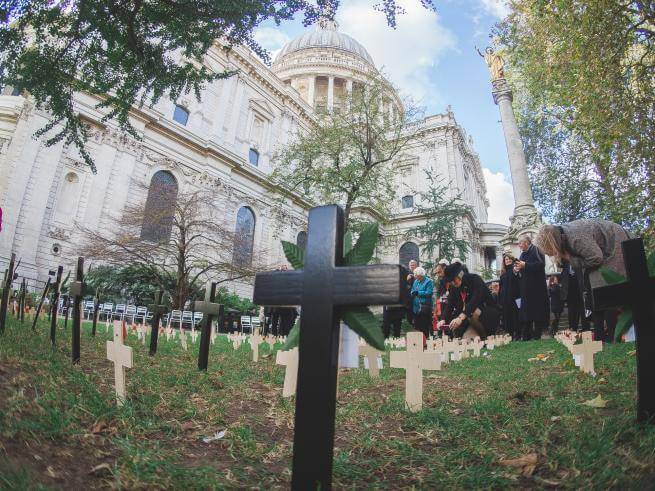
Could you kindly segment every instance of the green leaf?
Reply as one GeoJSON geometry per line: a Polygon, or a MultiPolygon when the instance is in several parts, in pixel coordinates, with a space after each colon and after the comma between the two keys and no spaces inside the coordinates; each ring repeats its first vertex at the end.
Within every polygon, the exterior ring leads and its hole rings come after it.
{"type": "Polygon", "coordinates": [[[604,280],[609,284],[615,284],[624,282],[628,281],[626,277],[606,267],[600,268],[600,272],[604,280]]]}
{"type": "Polygon", "coordinates": [[[356,307],[343,312],[342,319],[350,328],[358,334],[371,346],[381,351],[385,351],[384,336],[379,321],[367,307],[356,307]]]}
{"type": "Polygon", "coordinates": [[[625,309],[618,318],[617,323],[615,330],[615,341],[620,341],[622,337],[629,329],[633,324],[633,314],[631,309],[625,309]]]}
{"type": "Polygon", "coordinates": [[[285,351],[292,349],[298,346],[299,342],[300,324],[300,318],[298,318],[292,329],[290,331],[288,335],[285,343],[281,349],[285,351]]]}
{"type": "Polygon", "coordinates": [[[654,252],[650,254],[647,261],[649,273],[650,276],[655,276],[655,250],[654,252]]]}
{"type": "Polygon", "coordinates": [[[352,233],[351,231],[347,231],[344,235],[344,256],[346,256],[351,252],[353,245],[352,243],[353,239],[352,233]]]}
{"type": "Polygon", "coordinates": [[[304,251],[299,247],[297,245],[287,241],[281,241],[284,253],[286,258],[294,269],[302,269],[304,266],[304,251]]]}
{"type": "Polygon", "coordinates": [[[378,239],[378,233],[379,227],[377,223],[373,222],[365,225],[355,245],[350,252],[347,253],[344,261],[346,266],[361,265],[367,265],[373,256],[378,239]]]}

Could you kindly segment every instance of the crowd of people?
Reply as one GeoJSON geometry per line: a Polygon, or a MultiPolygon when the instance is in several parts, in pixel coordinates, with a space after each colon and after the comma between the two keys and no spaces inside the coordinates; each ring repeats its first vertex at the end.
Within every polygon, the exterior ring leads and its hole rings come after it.
{"type": "Polygon", "coordinates": [[[408,263],[407,289],[411,300],[405,305],[385,306],[383,312],[383,328],[385,336],[400,336],[402,320],[406,318],[411,325],[426,336],[483,337],[504,331],[517,340],[539,339],[547,330],[553,336],[559,327],[562,315],[566,306],[568,319],[567,329],[576,330],[593,328],[596,340],[613,341],[618,314],[616,310],[598,310],[594,308],[592,289],[604,284],[602,267],[625,275],[621,245],[630,236],[620,225],[604,220],[578,220],[562,225],[543,225],[533,241],[529,235],[521,235],[518,240],[520,254],[517,258],[509,250],[504,252],[498,280],[488,284],[478,275],[470,272],[460,259],[440,260],[429,274],[414,259],[408,263]],[[558,272],[546,275],[546,256],[550,257],[558,272]]]}

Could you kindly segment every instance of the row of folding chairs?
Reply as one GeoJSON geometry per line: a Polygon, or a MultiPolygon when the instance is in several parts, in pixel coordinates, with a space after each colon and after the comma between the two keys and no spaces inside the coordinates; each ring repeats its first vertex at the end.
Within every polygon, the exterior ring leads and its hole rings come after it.
{"type": "Polygon", "coordinates": [[[240,323],[240,329],[241,333],[250,333],[254,332],[254,329],[261,329],[261,321],[259,316],[241,316],[240,323]]]}

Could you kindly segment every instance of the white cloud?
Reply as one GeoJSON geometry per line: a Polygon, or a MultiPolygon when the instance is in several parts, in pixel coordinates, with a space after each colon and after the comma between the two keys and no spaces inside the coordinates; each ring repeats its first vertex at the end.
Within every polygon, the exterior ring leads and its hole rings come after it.
{"type": "Polygon", "coordinates": [[[488,211],[488,222],[509,225],[509,218],[512,214],[514,209],[513,187],[502,172],[494,173],[487,168],[483,168],[483,173],[487,188],[487,194],[490,204],[488,211]]]}
{"type": "Polygon", "coordinates": [[[292,39],[288,35],[278,28],[270,27],[261,27],[255,30],[254,37],[255,41],[269,52],[271,56],[271,60],[273,60],[282,47],[292,39]]]}
{"type": "Polygon", "coordinates": [[[510,9],[508,5],[506,0],[480,0],[483,8],[489,13],[499,19],[504,19],[510,13],[510,9]]]}
{"type": "Polygon", "coordinates": [[[337,15],[340,31],[350,35],[362,44],[372,56],[377,67],[381,67],[395,85],[418,101],[425,103],[429,96],[430,106],[443,105],[444,101],[439,99],[434,78],[434,70],[440,59],[448,50],[456,49],[456,41],[453,33],[441,24],[441,20],[437,13],[426,9],[416,0],[399,0],[399,3],[407,12],[397,17],[397,29],[392,29],[387,25],[385,16],[381,12],[374,10],[369,0],[354,0],[342,4],[337,15]]]}

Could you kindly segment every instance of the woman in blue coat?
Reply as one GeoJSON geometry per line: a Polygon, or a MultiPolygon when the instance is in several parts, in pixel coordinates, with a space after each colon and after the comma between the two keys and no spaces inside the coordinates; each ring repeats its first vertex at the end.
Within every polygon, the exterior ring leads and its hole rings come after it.
{"type": "Polygon", "coordinates": [[[412,309],[414,316],[414,328],[419,331],[423,332],[427,339],[430,335],[430,328],[432,324],[433,294],[433,283],[426,275],[425,269],[421,267],[417,267],[413,272],[415,279],[411,289],[412,301],[412,309]]]}

